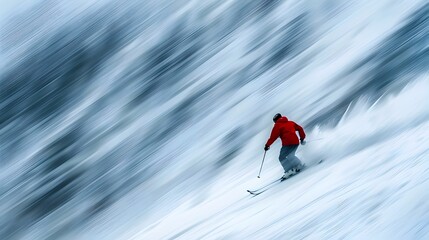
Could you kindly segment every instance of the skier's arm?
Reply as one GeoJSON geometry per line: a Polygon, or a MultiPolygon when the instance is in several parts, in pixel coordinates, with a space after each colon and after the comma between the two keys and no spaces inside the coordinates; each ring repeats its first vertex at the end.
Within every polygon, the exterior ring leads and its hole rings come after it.
{"type": "Polygon", "coordinates": [[[301,141],[305,139],[306,135],[303,128],[299,125],[295,123],[294,122],[295,130],[299,132],[300,139],[301,141]]]}
{"type": "Polygon", "coordinates": [[[274,125],[273,129],[272,129],[270,137],[266,143],[266,147],[267,145],[268,147],[279,137],[280,133],[280,131],[277,125],[274,125]]]}

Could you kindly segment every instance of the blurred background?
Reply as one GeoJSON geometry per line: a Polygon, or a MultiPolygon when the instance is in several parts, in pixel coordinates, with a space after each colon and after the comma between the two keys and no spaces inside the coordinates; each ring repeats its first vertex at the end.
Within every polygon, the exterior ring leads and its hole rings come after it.
{"type": "Polygon", "coordinates": [[[429,162],[429,99],[429,4],[424,0],[224,0],[187,1],[151,0],[140,1],[86,0],[0,0],[1,39],[0,72],[0,239],[302,239],[306,237],[320,239],[354,238],[366,232],[382,239],[429,239],[429,162]],[[280,143],[276,142],[268,153],[261,180],[256,180],[263,153],[263,148],[273,126],[272,117],[278,111],[305,128],[308,140],[322,138],[298,149],[298,156],[309,166],[322,159],[324,163],[293,181],[288,189],[279,188],[276,195],[250,199],[244,189],[282,175],[282,169],[277,159],[280,143]],[[277,223],[295,218],[295,223],[277,223]],[[321,195],[333,198],[324,203],[321,195]],[[278,208],[288,201],[288,208],[278,208]],[[252,211],[256,216],[245,217],[252,211]]]}

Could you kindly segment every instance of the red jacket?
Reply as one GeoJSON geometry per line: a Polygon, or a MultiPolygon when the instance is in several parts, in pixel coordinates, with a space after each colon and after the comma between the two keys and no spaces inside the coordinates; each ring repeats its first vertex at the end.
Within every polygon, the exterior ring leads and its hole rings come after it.
{"type": "Polygon", "coordinates": [[[306,135],[303,128],[294,122],[287,119],[287,117],[283,116],[277,120],[272,130],[271,135],[267,142],[266,143],[267,146],[269,146],[279,137],[281,138],[282,142],[282,146],[293,145],[297,145],[299,144],[299,140],[304,140],[306,135]],[[299,133],[300,139],[298,139],[297,134],[296,136],[296,131],[300,132],[299,133]]]}

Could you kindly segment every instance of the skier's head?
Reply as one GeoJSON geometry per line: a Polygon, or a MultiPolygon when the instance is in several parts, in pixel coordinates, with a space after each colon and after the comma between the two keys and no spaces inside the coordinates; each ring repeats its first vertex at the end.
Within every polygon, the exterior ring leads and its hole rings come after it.
{"type": "Polygon", "coordinates": [[[273,120],[274,123],[280,118],[283,116],[279,113],[278,113],[274,115],[273,120]]]}

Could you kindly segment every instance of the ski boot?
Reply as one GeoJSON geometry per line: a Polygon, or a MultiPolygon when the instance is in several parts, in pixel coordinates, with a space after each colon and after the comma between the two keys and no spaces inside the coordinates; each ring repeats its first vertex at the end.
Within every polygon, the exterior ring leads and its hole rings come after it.
{"type": "Polygon", "coordinates": [[[285,172],[283,176],[281,177],[281,181],[283,181],[291,177],[292,176],[296,175],[300,170],[301,169],[293,168],[285,172]]]}

